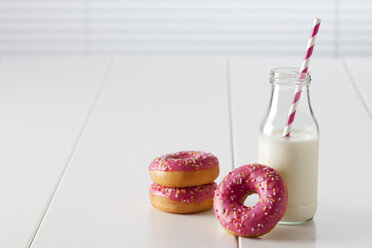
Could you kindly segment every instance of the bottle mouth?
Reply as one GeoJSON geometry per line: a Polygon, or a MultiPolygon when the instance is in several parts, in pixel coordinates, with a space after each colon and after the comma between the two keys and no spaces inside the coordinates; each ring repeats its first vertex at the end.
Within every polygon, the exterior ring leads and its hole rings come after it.
{"type": "Polygon", "coordinates": [[[299,85],[300,86],[305,86],[310,84],[311,82],[311,77],[309,72],[303,73],[300,72],[300,68],[294,67],[280,67],[276,68],[273,68],[270,72],[270,83],[275,84],[284,85],[295,86],[299,85]]]}

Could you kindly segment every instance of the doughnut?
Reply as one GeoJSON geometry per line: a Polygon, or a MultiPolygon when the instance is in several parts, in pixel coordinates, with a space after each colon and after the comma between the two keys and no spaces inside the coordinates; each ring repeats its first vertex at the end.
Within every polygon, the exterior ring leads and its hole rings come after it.
{"type": "Polygon", "coordinates": [[[167,187],[154,183],[150,185],[149,194],[151,203],[154,207],[166,212],[175,213],[192,213],[204,211],[212,208],[213,204],[213,198],[217,183],[212,183],[199,186],[189,187],[177,187],[173,188],[171,187],[167,187]]]}
{"type": "Polygon", "coordinates": [[[168,187],[186,187],[207,184],[212,182],[219,176],[219,163],[217,158],[210,153],[191,151],[183,151],[179,152],[161,156],[154,159],[149,166],[150,175],[153,182],[168,187]]]}
{"type": "Polygon", "coordinates": [[[230,233],[237,236],[252,237],[257,237],[263,235],[271,230],[281,219],[285,212],[287,204],[287,192],[285,184],[283,180],[275,170],[267,166],[258,164],[249,164],[240,167],[229,173],[221,182],[215,192],[214,201],[214,211],[217,218],[220,223],[225,230],[230,233]],[[257,192],[259,199],[255,206],[249,207],[244,205],[244,201],[249,195],[257,192]]]}

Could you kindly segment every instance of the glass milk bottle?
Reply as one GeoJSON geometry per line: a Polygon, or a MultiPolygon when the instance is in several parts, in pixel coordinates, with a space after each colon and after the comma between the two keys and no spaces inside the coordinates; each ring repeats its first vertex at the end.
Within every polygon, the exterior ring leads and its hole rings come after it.
{"type": "Polygon", "coordinates": [[[259,152],[258,162],[270,166],[278,171],[285,181],[288,192],[288,202],[286,212],[279,224],[293,225],[301,224],[310,220],[314,217],[317,206],[318,149],[319,138],[318,125],[311,108],[309,96],[309,86],[311,82],[311,78],[309,73],[303,74],[300,80],[299,68],[276,68],[271,71],[270,78],[270,82],[272,86],[271,98],[268,110],[261,124],[259,132],[258,150],[259,152]],[[292,126],[289,137],[283,137],[283,130],[287,122],[288,114],[294,95],[296,86],[303,87],[300,99],[298,103],[295,117],[292,126]]]}

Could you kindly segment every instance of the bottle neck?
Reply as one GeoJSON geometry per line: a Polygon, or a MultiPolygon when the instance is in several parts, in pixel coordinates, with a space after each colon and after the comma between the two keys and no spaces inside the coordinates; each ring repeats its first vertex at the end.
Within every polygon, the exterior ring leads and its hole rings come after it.
{"type": "MultiPolygon", "coordinates": [[[[272,89],[271,98],[268,110],[266,116],[263,121],[260,129],[263,134],[271,134],[275,132],[281,132],[285,126],[287,122],[288,117],[290,108],[293,101],[295,91],[297,86],[293,84],[292,85],[280,84],[272,83],[272,89]]],[[[297,103],[296,112],[295,118],[292,126],[292,130],[299,130],[297,131],[305,130],[314,133],[318,134],[318,127],[311,107],[309,93],[309,84],[301,86],[302,90],[301,93],[300,98],[297,103]]]]}

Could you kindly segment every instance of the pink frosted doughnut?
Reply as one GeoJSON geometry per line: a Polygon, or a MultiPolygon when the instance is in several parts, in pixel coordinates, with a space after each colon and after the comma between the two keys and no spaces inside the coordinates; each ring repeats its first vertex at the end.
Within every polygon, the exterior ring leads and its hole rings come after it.
{"type": "Polygon", "coordinates": [[[216,182],[199,186],[179,188],[167,187],[154,183],[150,185],[149,193],[150,199],[153,206],[161,210],[166,212],[177,213],[191,213],[203,211],[209,209],[213,206],[213,200],[214,192],[217,186],[216,182]]]}
{"type": "Polygon", "coordinates": [[[249,164],[240,167],[229,173],[221,182],[215,192],[214,201],[214,206],[215,214],[222,226],[230,233],[237,236],[252,237],[260,236],[270,231],[281,219],[285,212],[287,204],[287,193],[285,183],[277,172],[270,167],[258,164],[249,164]],[[257,193],[259,197],[259,201],[253,207],[248,207],[243,204],[246,197],[253,193],[257,193]]]}
{"type": "Polygon", "coordinates": [[[155,158],[149,166],[150,176],[154,183],[169,187],[186,187],[211,183],[219,176],[219,163],[217,158],[210,153],[191,151],[182,151],[176,153],[168,154],[155,158]]]}

